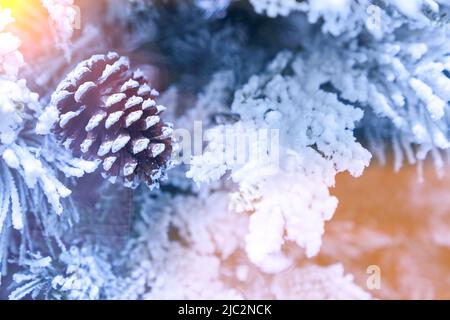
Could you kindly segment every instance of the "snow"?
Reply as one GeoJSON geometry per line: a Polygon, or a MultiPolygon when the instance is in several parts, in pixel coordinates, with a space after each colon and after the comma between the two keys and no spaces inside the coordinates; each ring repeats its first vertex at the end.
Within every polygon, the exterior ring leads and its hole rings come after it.
{"type": "Polygon", "coordinates": [[[13,228],[17,230],[22,230],[24,226],[24,222],[23,220],[24,218],[22,208],[21,208],[19,196],[16,184],[13,178],[9,178],[10,184],[11,200],[12,222],[13,228]]]}
{"type": "Polygon", "coordinates": [[[22,55],[18,49],[20,48],[21,42],[19,38],[13,34],[9,32],[5,32],[5,28],[10,24],[16,21],[12,18],[10,9],[6,9],[0,8],[0,73],[4,73],[9,76],[16,77],[18,73],[20,68],[24,65],[24,60],[22,55]]]}
{"type": "Polygon", "coordinates": [[[239,184],[242,193],[234,195],[233,207],[253,211],[246,247],[250,260],[265,269],[281,270],[287,266],[287,262],[280,258],[281,244],[287,240],[293,241],[306,250],[307,256],[315,256],[319,250],[325,222],[331,218],[337,205],[337,200],[329,195],[328,188],[334,185],[334,177],[339,172],[347,171],[356,176],[360,175],[372,156],[359,144],[353,136],[352,130],[355,122],[362,118],[362,110],[340,103],[335,94],[319,90],[320,86],[325,80],[310,66],[301,69],[290,52],[283,52],[268,66],[266,74],[252,77],[246,85],[236,93],[232,107],[233,112],[240,114],[241,122],[209,131],[208,147],[201,156],[194,156],[188,176],[199,182],[217,180],[230,169],[232,179],[239,184]],[[271,141],[264,139],[258,139],[246,145],[245,138],[240,138],[238,148],[244,148],[239,154],[249,155],[243,163],[234,161],[235,157],[226,154],[228,150],[234,150],[224,138],[228,129],[239,137],[246,137],[251,133],[257,137],[257,128],[265,128],[279,131],[280,141],[271,141]],[[278,74],[290,64],[293,64],[295,75],[283,77],[278,74]],[[278,148],[280,153],[274,152],[270,158],[259,156],[273,152],[278,148]],[[246,192],[252,185],[257,190],[256,194],[246,192]],[[260,245],[262,237],[265,245],[260,245]],[[280,261],[279,266],[272,261],[280,261]]]}
{"type": "Polygon", "coordinates": [[[109,108],[114,105],[120,102],[127,97],[126,94],[122,93],[117,93],[108,97],[107,101],[106,99],[105,107],[108,108],[109,108]]]}
{"type": "Polygon", "coordinates": [[[153,99],[149,98],[143,102],[142,105],[142,109],[145,110],[156,105],[156,103],[153,99]]]}
{"type": "Polygon", "coordinates": [[[106,65],[106,66],[101,76],[98,81],[99,84],[103,84],[109,80],[123,68],[129,68],[129,61],[126,57],[121,57],[111,65],[106,65]]]}
{"type": "Polygon", "coordinates": [[[369,299],[370,295],[356,285],[350,275],[345,274],[342,265],[318,266],[311,263],[304,266],[296,266],[275,274],[266,274],[244,259],[239,259],[239,263],[230,263],[230,259],[241,255],[243,242],[248,224],[248,217],[244,215],[236,215],[229,211],[227,201],[227,191],[206,192],[202,196],[194,197],[180,195],[173,197],[144,195],[138,200],[142,207],[139,214],[142,218],[137,227],[138,235],[127,242],[128,251],[120,258],[120,262],[129,267],[129,272],[117,282],[117,286],[107,289],[109,297],[119,299],[212,299],[271,299],[275,298],[300,299],[369,299]],[[174,227],[180,239],[172,239],[167,231],[174,227]],[[238,282],[239,290],[231,283],[238,282]],[[190,207],[190,212],[184,209],[190,207]]]}
{"type": "Polygon", "coordinates": [[[371,298],[370,294],[364,291],[353,283],[353,277],[350,275],[346,275],[342,264],[336,264],[324,267],[312,265],[307,266],[291,273],[282,273],[276,276],[272,284],[272,290],[277,299],[291,299],[314,300],[321,299],[338,300],[359,299],[366,300],[371,298]]]}
{"type": "Polygon", "coordinates": [[[142,115],[143,115],[143,111],[141,110],[137,110],[139,111],[135,111],[128,114],[125,120],[125,127],[129,127],[134,123],[140,119],[141,119],[142,115]]]}
{"type": "Polygon", "coordinates": [[[130,161],[126,163],[123,168],[123,172],[124,176],[128,176],[134,173],[135,170],[138,164],[137,161],[130,161]]]}
{"type": "Polygon", "coordinates": [[[264,13],[268,16],[273,18],[279,16],[286,16],[292,12],[303,8],[302,4],[296,0],[250,0],[250,2],[253,6],[256,12],[260,13],[264,13]]]}
{"type": "Polygon", "coordinates": [[[139,83],[136,81],[132,79],[129,79],[128,81],[123,84],[120,90],[122,92],[124,92],[130,89],[137,88],[139,87],[139,83]]]}
{"type": "MultiPolygon", "coordinates": [[[[416,18],[416,19],[422,15],[421,10],[421,8],[425,1],[421,0],[407,1],[408,2],[397,0],[392,0],[393,5],[403,14],[412,18],[416,18]]],[[[431,4],[434,1],[430,1],[431,4]]]]}
{"type": "Polygon", "coordinates": [[[144,101],[142,97],[136,96],[132,96],[132,97],[128,99],[125,105],[125,109],[128,109],[140,104],[144,101]]]}
{"type": "Polygon", "coordinates": [[[164,128],[163,126],[161,130],[162,132],[162,137],[171,137],[174,131],[173,128],[166,126],[164,128]]]}
{"type": "Polygon", "coordinates": [[[98,150],[97,155],[101,157],[107,155],[110,151],[114,142],[115,141],[103,141],[98,150]]]}
{"type": "Polygon", "coordinates": [[[160,117],[158,116],[150,116],[145,119],[145,129],[148,129],[160,122],[160,117]]]}
{"type": "Polygon", "coordinates": [[[146,138],[141,138],[133,140],[132,145],[132,150],[133,154],[137,154],[145,150],[148,146],[150,142],[150,140],[146,138]]]}
{"type": "Polygon", "coordinates": [[[10,149],[6,149],[3,153],[2,156],[6,164],[11,168],[15,169],[19,168],[20,164],[20,160],[19,159],[14,152],[10,149]]]}
{"type": "Polygon", "coordinates": [[[68,49],[67,47],[72,36],[75,28],[79,28],[78,24],[82,22],[79,21],[81,18],[74,5],[74,0],[41,0],[42,5],[48,10],[51,19],[54,25],[56,32],[57,39],[56,43],[58,43],[62,48],[66,50],[66,55],[68,49]]]}
{"type": "Polygon", "coordinates": [[[78,88],[74,95],[75,101],[80,102],[82,102],[83,98],[88,95],[91,91],[96,89],[97,87],[97,85],[93,82],[86,82],[82,84],[81,84],[78,88]]]}
{"type": "Polygon", "coordinates": [[[437,120],[441,119],[444,115],[444,109],[446,106],[446,102],[439,98],[438,96],[434,95],[432,89],[428,86],[422,81],[416,78],[412,78],[409,83],[410,85],[415,91],[418,97],[425,103],[427,108],[430,113],[432,118],[437,120]]]}
{"type": "MultiPolygon", "coordinates": [[[[66,214],[69,219],[76,219],[75,212],[63,212],[69,207],[63,200],[71,195],[71,191],[59,179],[82,176],[95,170],[97,164],[87,161],[73,158],[49,135],[60,116],[56,106],[57,102],[74,94],[63,90],[59,96],[54,96],[44,113],[42,104],[47,103],[47,97],[43,98],[29,89],[26,81],[17,78],[19,69],[25,67],[22,55],[19,51],[20,40],[14,35],[5,31],[6,24],[14,23],[9,10],[0,9],[0,169],[1,190],[0,221],[0,272],[2,277],[7,269],[9,259],[16,259],[12,247],[17,245],[23,253],[28,252],[36,243],[36,239],[32,239],[30,225],[43,233],[42,239],[51,239],[59,242],[62,228],[57,217],[66,214]],[[18,230],[12,237],[9,227],[18,230]]],[[[61,116],[61,122],[63,126],[77,115],[77,113],[68,113],[61,116]]],[[[21,26],[13,26],[12,31],[21,34],[21,26]]],[[[40,267],[47,267],[48,263],[40,263],[40,267]]],[[[52,261],[49,257],[40,261],[52,261]]],[[[19,296],[30,292],[25,290],[19,296]]],[[[51,5],[52,0],[45,3],[51,5]]],[[[34,285],[40,283],[33,280],[34,285]]],[[[27,277],[17,278],[23,280],[27,277]]]]}
{"type": "Polygon", "coordinates": [[[3,32],[7,25],[8,25],[15,21],[13,17],[11,15],[11,9],[7,8],[5,9],[1,9],[0,12],[0,32],[3,32]]]}
{"type": "Polygon", "coordinates": [[[112,126],[118,122],[124,113],[123,111],[115,111],[117,112],[110,113],[108,117],[105,122],[105,128],[108,129],[112,126]]]}
{"type": "Polygon", "coordinates": [[[137,93],[140,97],[141,96],[151,93],[152,91],[149,85],[148,84],[144,84],[140,86],[137,93]]]}
{"type": "Polygon", "coordinates": [[[161,113],[167,109],[167,108],[162,105],[157,105],[156,107],[158,115],[160,113],[161,113]]]}
{"type": "Polygon", "coordinates": [[[162,153],[165,149],[165,145],[161,143],[155,143],[157,144],[153,144],[149,147],[151,148],[151,153],[153,157],[156,157],[162,153]]]}
{"type": "Polygon", "coordinates": [[[91,131],[99,126],[100,124],[100,123],[109,115],[105,112],[102,111],[94,115],[90,118],[88,123],[85,128],[86,133],[87,132],[91,131]]]}
{"type": "MultiPolygon", "coordinates": [[[[69,122],[70,121],[75,118],[76,118],[85,110],[85,106],[81,106],[78,111],[70,111],[64,114],[61,114],[59,118],[60,119],[59,124],[61,128],[62,128],[66,127],[69,122]]],[[[49,127],[48,125],[44,125],[42,124],[44,120],[42,120],[41,125],[43,127],[39,127],[39,132],[44,132],[46,131],[42,128],[45,126],[45,127],[49,127]]],[[[51,112],[55,112],[53,110],[51,108],[51,112]]]]}
{"type": "Polygon", "coordinates": [[[208,16],[212,16],[216,14],[220,16],[223,15],[226,10],[232,1],[233,0],[196,0],[195,5],[202,9],[207,15],[208,16]]]}
{"type": "Polygon", "coordinates": [[[81,143],[80,148],[81,152],[84,153],[88,152],[90,148],[95,140],[96,139],[91,138],[87,138],[81,143]]]}
{"type": "Polygon", "coordinates": [[[109,171],[110,170],[117,159],[117,157],[113,156],[112,156],[105,158],[103,161],[103,168],[105,171],[109,171]]]}
{"type": "Polygon", "coordinates": [[[125,147],[127,145],[131,138],[128,133],[121,133],[123,134],[119,134],[119,135],[113,142],[111,149],[112,152],[115,153],[119,151],[125,147]]]}
{"type": "Polygon", "coordinates": [[[0,79],[0,143],[7,144],[11,143],[15,140],[18,128],[20,129],[23,121],[21,115],[20,104],[22,99],[25,102],[31,101],[29,102],[35,103],[37,98],[26,91],[26,85],[24,82],[16,83],[12,81],[0,79]]]}

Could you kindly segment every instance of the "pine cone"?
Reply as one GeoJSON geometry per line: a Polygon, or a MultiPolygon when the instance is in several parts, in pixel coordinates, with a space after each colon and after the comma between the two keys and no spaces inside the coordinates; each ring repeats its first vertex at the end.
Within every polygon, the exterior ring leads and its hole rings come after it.
{"type": "Polygon", "coordinates": [[[103,176],[112,182],[121,181],[125,186],[135,188],[143,180],[151,187],[158,185],[158,181],[165,175],[165,171],[170,164],[172,130],[170,125],[164,123],[159,116],[165,108],[155,103],[158,92],[150,87],[140,70],[131,71],[128,58],[120,56],[116,53],[109,53],[105,55],[95,55],[79,64],[61,83],[52,97],[52,105],[57,108],[59,115],[58,121],[53,130],[66,148],[72,150],[75,156],[100,162],[103,176]]]}

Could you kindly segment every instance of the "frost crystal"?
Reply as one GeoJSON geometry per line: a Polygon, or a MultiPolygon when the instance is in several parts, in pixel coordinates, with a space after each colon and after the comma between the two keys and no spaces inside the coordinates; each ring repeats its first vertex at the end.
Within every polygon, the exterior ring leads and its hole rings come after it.
{"type": "Polygon", "coordinates": [[[218,179],[229,170],[234,181],[239,184],[241,190],[232,197],[232,206],[239,210],[252,212],[246,246],[250,259],[268,271],[278,271],[288,266],[286,260],[279,257],[285,242],[290,240],[305,248],[308,256],[314,256],[319,250],[325,222],[332,217],[337,203],[336,199],[329,195],[327,188],[334,185],[334,177],[339,172],[347,171],[356,176],[360,175],[372,156],[356,140],[352,132],[356,122],[362,118],[362,110],[341,103],[337,95],[320,89],[329,79],[312,64],[305,67],[300,57],[294,58],[290,52],[283,52],[271,63],[264,74],[252,77],[246,85],[235,94],[232,111],[240,115],[241,122],[213,129],[209,133],[209,145],[203,155],[194,157],[188,176],[198,182],[218,179]],[[226,130],[233,130],[238,137],[246,137],[250,131],[257,135],[257,128],[276,129],[280,136],[279,145],[270,147],[267,140],[251,140],[247,145],[237,144],[237,148],[243,148],[241,152],[249,155],[245,163],[238,163],[227,157],[226,150],[234,150],[226,136],[226,130]],[[258,156],[261,152],[266,155],[272,152],[274,147],[280,148],[276,159],[258,156]],[[289,69],[293,75],[280,76],[289,69]]]}
{"type": "Polygon", "coordinates": [[[282,16],[286,16],[292,12],[300,9],[305,6],[296,0],[250,0],[250,2],[253,6],[256,12],[261,14],[265,14],[270,17],[276,17],[280,15],[282,16]]]}
{"type": "Polygon", "coordinates": [[[58,148],[53,140],[48,138],[32,138],[34,131],[33,126],[36,122],[36,114],[42,111],[38,99],[38,95],[27,88],[25,80],[15,81],[0,77],[0,165],[1,169],[0,180],[1,197],[0,208],[0,241],[1,255],[0,266],[5,268],[8,255],[8,242],[12,240],[10,232],[11,227],[22,232],[23,237],[29,236],[29,224],[27,215],[36,215],[39,224],[43,223],[43,228],[50,234],[57,237],[56,228],[46,215],[54,213],[61,215],[63,211],[62,199],[68,197],[72,192],[56,178],[59,171],[68,177],[81,177],[86,172],[91,172],[95,170],[95,164],[90,162],[73,158],[58,148]]]}
{"type": "Polygon", "coordinates": [[[292,267],[278,275],[272,275],[261,272],[241,256],[249,220],[247,215],[237,215],[229,210],[225,192],[205,192],[201,197],[179,196],[173,198],[143,197],[138,200],[143,205],[141,212],[142,219],[136,226],[137,236],[129,241],[121,261],[128,267],[128,274],[118,282],[118,286],[108,288],[110,297],[126,299],[196,299],[207,298],[226,299],[289,298],[306,299],[311,298],[334,299],[367,299],[371,296],[354,284],[350,275],[344,276],[342,266],[335,265],[324,268],[312,265],[305,267],[292,267]],[[233,283],[239,283],[243,290],[235,290],[233,283]],[[183,209],[187,204],[193,209],[190,213],[183,209]],[[172,209],[165,205],[167,201],[173,204],[172,209]],[[317,288],[314,292],[309,292],[311,287],[317,288]],[[293,276],[295,281],[285,281],[293,276]],[[339,286],[342,290],[334,291],[339,286]]]}
{"type": "Polygon", "coordinates": [[[10,9],[2,9],[0,6],[0,73],[4,73],[9,76],[16,76],[20,67],[24,64],[23,58],[22,54],[18,50],[20,43],[20,39],[10,33],[5,31],[6,26],[15,20],[11,17],[11,13],[10,9]]]}
{"type": "Polygon", "coordinates": [[[32,255],[22,263],[29,268],[14,275],[14,289],[8,298],[15,300],[21,299],[27,297],[35,298],[85,300],[96,300],[104,297],[104,289],[113,279],[113,275],[111,271],[111,266],[103,259],[99,256],[93,256],[93,249],[85,246],[81,250],[76,247],[72,247],[67,251],[62,252],[57,260],[53,261],[50,257],[42,257],[40,253],[32,255]]]}
{"type": "Polygon", "coordinates": [[[73,0],[41,0],[42,5],[48,10],[53,26],[57,42],[66,52],[68,55],[68,43],[72,36],[75,27],[81,22],[76,20],[81,18],[77,11],[73,0]]]}

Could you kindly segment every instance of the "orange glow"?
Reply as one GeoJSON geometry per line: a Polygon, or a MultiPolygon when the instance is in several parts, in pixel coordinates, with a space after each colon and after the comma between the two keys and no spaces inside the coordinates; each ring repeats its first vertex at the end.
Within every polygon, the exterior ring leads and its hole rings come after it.
{"type": "Polygon", "coordinates": [[[0,0],[0,7],[4,9],[11,9],[11,15],[16,21],[21,22],[25,22],[25,19],[28,24],[32,24],[40,21],[34,21],[33,17],[34,17],[31,13],[36,13],[38,14],[45,11],[41,4],[39,0],[0,0]]]}
{"type": "MultiPolygon", "coordinates": [[[[450,299],[450,199],[448,195],[450,191],[450,174],[440,179],[436,177],[433,165],[424,164],[424,183],[419,183],[416,166],[405,166],[396,174],[390,165],[382,166],[374,164],[367,168],[362,176],[356,179],[348,174],[337,175],[336,187],[331,191],[340,200],[337,210],[331,221],[326,224],[322,247],[318,256],[308,260],[296,245],[286,245],[287,254],[296,259],[300,268],[312,262],[324,266],[342,263],[346,273],[353,275],[357,285],[378,299],[450,299]],[[370,290],[367,286],[368,275],[367,270],[369,266],[379,266],[381,277],[380,288],[370,290]]],[[[294,279],[295,269],[290,269],[275,276],[263,273],[249,262],[245,252],[239,250],[225,262],[225,269],[238,265],[248,265],[251,271],[249,279],[244,282],[234,277],[233,272],[227,272],[230,276],[226,278],[230,286],[239,290],[249,297],[254,290],[265,286],[270,288],[275,278],[294,279]]],[[[284,294],[290,294],[294,282],[283,280],[284,294]]],[[[274,299],[266,290],[259,298],[274,299]]]]}
{"type": "Polygon", "coordinates": [[[23,12],[25,7],[31,5],[27,2],[29,1],[19,0],[0,0],[0,7],[4,9],[10,9],[12,17],[16,19],[21,16],[20,15],[22,11],[23,12]]]}
{"type": "Polygon", "coordinates": [[[436,176],[434,168],[430,163],[424,165],[424,183],[419,182],[416,166],[405,166],[398,173],[394,173],[390,165],[382,167],[374,164],[367,168],[362,176],[356,179],[345,174],[339,175],[333,193],[339,198],[339,206],[332,220],[327,224],[322,248],[317,261],[326,265],[331,263],[342,262],[346,271],[354,275],[356,284],[366,289],[367,267],[371,265],[379,266],[382,276],[381,289],[368,291],[377,298],[388,299],[450,299],[450,204],[448,195],[450,188],[450,175],[446,175],[440,179],[436,176]]]}
{"type": "Polygon", "coordinates": [[[31,62],[32,60],[41,56],[44,50],[51,47],[52,33],[49,22],[49,17],[47,11],[42,5],[39,0],[0,0],[0,7],[11,10],[11,15],[16,21],[7,27],[7,30],[11,32],[21,40],[20,52],[24,55],[27,62],[31,62]]]}

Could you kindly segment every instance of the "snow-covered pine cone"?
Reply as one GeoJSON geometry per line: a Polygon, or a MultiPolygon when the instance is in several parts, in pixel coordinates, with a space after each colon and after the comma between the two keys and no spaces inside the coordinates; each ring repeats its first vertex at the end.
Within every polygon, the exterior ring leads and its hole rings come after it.
{"type": "Polygon", "coordinates": [[[103,176],[112,182],[121,181],[125,186],[135,188],[143,180],[151,187],[158,185],[159,180],[165,175],[165,171],[169,165],[172,150],[171,139],[172,130],[170,125],[162,121],[159,115],[165,108],[155,103],[158,92],[150,87],[140,70],[132,71],[128,59],[113,52],[106,55],[95,55],[79,64],[60,84],[52,97],[52,105],[57,108],[59,116],[58,121],[53,130],[66,148],[72,150],[75,155],[86,159],[99,161],[103,176]]]}

